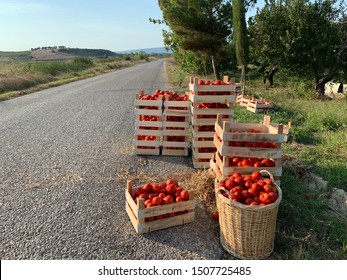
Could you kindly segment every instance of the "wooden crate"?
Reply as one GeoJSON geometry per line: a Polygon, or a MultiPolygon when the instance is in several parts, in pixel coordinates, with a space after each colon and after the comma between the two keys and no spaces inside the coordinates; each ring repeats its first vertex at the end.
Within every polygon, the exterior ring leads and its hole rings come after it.
{"type": "Polygon", "coordinates": [[[263,101],[259,100],[251,100],[248,102],[247,109],[247,110],[252,112],[255,113],[259,113],[268,111],[268,110],[273,108],[273,104],[270,102],[263,101]]]}
{"type": "Polygon", "coordinates": [[[176,149],[175,150],[167,148],[168,147],[163,147],[162,150],[162,155],[167,156],[188,156],[189,152],[188,148],[176,149]]]}
{"type": "MultiPolygon", "coordinates": [[[[192,138],[192,147],[195,148],[214,148],[215,146],[213,141],[213,138],[211,138],[212,140],[201,140],[199,139],[204,139],[204,137],[200,137],[202,138],[192,138]]],[[[205,137],[208,138],[210,137],[205,137]]]]}
{"type": "Polygon", "coordinates": [[[196,92],[192,91],[188,93],[189,99],[192,103],[216,103],[214,102],[223,103],[235,103],[236,101],[236,93],[232,91],[231,90],[229,95],[217,95],[213,94],[213,92],[209,95],[197,95],[196,92]]]}
{"type": "MultiPolygon", "coordinates": [[[[239,87],[235,84],[231,83],[232,84],[220,85],[198,85],[198,78],[194,77],[190,77],[189,88],[190,91],[193,92],[198,95],[199,92],[216,92],[235,93],[239,87]]],[[[228,76],[224,76],[223,80],[225,83],[229,83],[229,78],[228,76]]]]}
{"type": "Polygon", "coordinates": [[[132,224],[134,227],[137,233],[141,234],[163,229],[175,226],[182,225],[193,222],[195,215],[195,208],[196,204],[194,191],[189,191],[189,200],[170,204],[157,206],[149,208],[145,208],[144,199],[137,198],[136,202],[134,201],[133,196],[136,190],[133,186],[132,181],[127,181],[127,185],[125,190],[126,206],[126,211],[132,224]],[[174,216],[152,221],[145,221],[145,219],[161,215],[164,215],[178,212],[184,212],[186,213],[174,216]]]}
{"type": "Polygon", "coordinates": [[[195,169],[209,169],[209,161],[205,162],[200,162],[199,160],[201,159],[196,159],[193,157],[192,156],[193,165],[195,169]]]}
{"type": "Polygon", "coordinates": [[[164,110],[169,111],[167,112],[177,113],[184,112],[188,112],[191,105],[191,101],[190,100],[186,101],[174,101],[164,100],[164,110]]]}
{"type": "MultiPolygon", "coordinates": [[[[213,155],[210,161],[210,170],[215,176],[218,182],[222,181],[225,178],[234,174],[234,172],[238,172],[243,175],[246,175],[251,174],[246,170],[242,170],[242,169],[237,171],[229,170],[224,170],[224,174],[223,172],[215,158],[215,155],[213,155]]],[[[280,186],[281,183],[280,176],[274,176],[275,181],[278,186],[280,186]]],[[[266,170],[266,168],[261,169],[264,170],[266,170]]]]}
{"type": "Polygon", "coordinates": [[[138,94],[136,94],[136,97],[134,101],[134,109],[135,115],[139,115],[156,116],[162,116],[163,110],[162,111],[163,105],[163,101],[161,100],[141,100],[140,97],[144,95],[144,91],[143,90],[138,94]]]}
{"type": "Polygon", "coordinates": [[[270,123],[270,116],[265,115],[264,118],[263,123],[246,123],[226,122],[221,120],[219,115],[215,124],[215,131],[216,133],[222,141],[231,141],[254,142],[271,142],[280,143],[284,142],[283,127],[282,123],[276,126],[270,123]],[[250,130],[260,131],[260,133],[249,133],[250,130]]]}
{"type": "MultiPolygon", "coordinates": [[[[216,117],[202,118],[200,118],[196,115],[192,115],[191,118],[191,124],[194,125],[214,125],[217,119],[217,114],[216,117]]],[[[232,121],[233,117],[233,115],[231,114],[227,115],[223,115],[222,121],[232,121]]],[[[206,116],[205,114],[204,116],[206,116]]]]}
{"type": "Polygon", "coordinates": [[[276,144],[276,148],[269,148],[249,147],[245,147],[229,146],[229,141],[223,141],[219,139],[217,133],[214,138],[214,144],[218,151],[220,155],[224,156],[237,157],[245,157],[268,158],[281,158],[282,156],[281,144],[279,143],[276,144]]]}
{"type": "Polygon", "coordinates": [[[213,138],[215,134],[215,132],[213,131],[199,131],[197,127],[198,126],[192,126],[192,137],[195,138],[213,138]]]}
{"type": "Polygon", "coordinates": [[[215,160],[217,163],[220,169],[222,174],[232,174],[235,172],[251,173],[257,171],[263,170],[267,170],[275,176],[281,176],[282,174],[282,158],[274,159],[273,160],[275,163],[275,167],[248,167],[230,166],[229,162],[230,158],[231,157],[225,156],[221,156],[217,151],[215,154],[215,160]]]}

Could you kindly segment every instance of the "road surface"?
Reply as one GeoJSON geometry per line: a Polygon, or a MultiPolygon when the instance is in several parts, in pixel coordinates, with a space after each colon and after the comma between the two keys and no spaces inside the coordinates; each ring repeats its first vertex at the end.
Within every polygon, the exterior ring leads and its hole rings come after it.
{"type": "Polygon", "coordinates": [[[156,89],[165,89],[170,87],[166,84],[163,59],[140,65],[38,92],[0,103],[0,259],[30,259],[47,260],[51,259],[96,260],[112,259],[117,260],[148,259],[174,260],[194,259],[198,260],[211,259],[220,259],[225,256],[215,231],[215,224],[200,205],[196,208],[196,217],[194,223],[175,227],[142,235],[136,233],[125,211],[124,182],[118,181],[128,173],[133,175],[144,174],[166,176],[176,172],[194,170],[190,157],[136,156],[131,154],[134,129],[134,119],[133,102],[135,94],[141,89],[151,93],[156,89]]]}

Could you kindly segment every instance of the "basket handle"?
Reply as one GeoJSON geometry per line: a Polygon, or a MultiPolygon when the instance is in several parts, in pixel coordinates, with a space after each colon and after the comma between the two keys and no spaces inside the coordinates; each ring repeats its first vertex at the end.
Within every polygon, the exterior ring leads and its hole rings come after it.
{"type": "Polygon", "coordinates": [[[231,200],[231,196],[229,191],[223,187],[219,187],[221,188],[218,187],[218,192],[219,194],[223,195],[221,192],[222,189],[227,195],[230,200],[231,200]]]}
{"type": "Polygon", "coordinates": [[[262,173],[260,174],[265,173],[268,175],[269,175],[269,176],[272,182],[273,180],[274,184],[275,182],[273,175],[267,170],[262,170],[258,172],[262,173]]]}

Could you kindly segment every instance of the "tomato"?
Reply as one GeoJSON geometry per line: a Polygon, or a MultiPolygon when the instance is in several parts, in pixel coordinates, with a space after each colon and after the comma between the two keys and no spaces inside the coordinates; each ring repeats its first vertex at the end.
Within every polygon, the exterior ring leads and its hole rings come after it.
{"type": "Polygon", "coordinates": [[[231,176],[236,178],[237,177],[242,177],[242,176],[239,172],[236,172],[231,176]]]}
{"type": "Polygon", "coordinates": [[[262,187],[265,185],[266,185],[265,181],[261,179],[262,180],[258,180],[257,183],[259,185],[262,187]]]}
{"type": "Polygon", "coordinates": [[[256,192],[260,192],[262,188],[261,184],[260,186],[259,183],[255,183],[253,184],[252,184],[251,188],[255,190],[256,192]]]}
{"type": "Polygon", "coordinates": [[[257,188],[252,188],[254,187],[248,189],[249,194],[250,192],[251,197],[255,198],[256,197],[257,197],[259,193],[256,189],[257,188]]]}
{"type": "Polygon", "coordinates": [[[158,194],[161,192],[161,188],[159,184],[153,184],[152,187],[153,187],[153,191],[158,194]]]}
{"type": "Polygon", "coordinates": [[[278,193],[278,191],[276,187],[271,185],[270,185],[267,184],[263,186],[263,190],[268,193],[273,192],[276,194],[278,193]]]}
{"type": "Polygon", "coordinates": [[[166,195],[164,199],[163,197],[163,204],[170,204],[174,202],[174,200],[172,196],[171,195],[167,195],[167,197],[166,195]]]}
{"type": "Polygon", "coordinates": [[[177,196],[175,200],[176,202],[180,202],[184,201],[182,197],[181,196],[177,196]]]}
{"type": "Polygon", "coordinates": [[[235,192],[242,192],[243,190],[244,189],[240,186],[235,186],[237,187],[233,187],[230,191],[231,194],[235,192]]]}
{"type": "Polygon", "coordinates": [[[175,185],[176,183],[174,180],[170,179],[169,178],[166,182],[166,185],[170,185],[171,184],[175,185]]]}
{"type": "Polygon", "coordinates": [[[143,199],[146,200],[147,200],[148,196],[147,194],[143,193],[138,196],[138,197],[143,199]]]}
{"type": "Polygon", "coordinates": [[[175,192],[177,191],[177,188],[175,184],[167,184],[166,189],[167,193],[172,195],[176,193],[175,192]]]}
{"type": "Polygon", "coordinates": [[[266,204],[272,203],[271,202],[271,201],[268,193],[264,192],[262,192],[261,194],[260,192],[259,198],[260,202],[266,204]]]}
{"type": "Polygon", "coordinates": [[[235,193],[234,191],[231,195],[231,199],[238,202],[242,202],[243,199],[242,194],[241,192],[237,191],[235,193]]]}
{"type": "Polygon", "coordinates": [[[244,180],[242,176],[239,176],[235,178],[234,181],[237,185],[242,187],[243,185],[244,187],[244,180]]]}
{"type": "Polygon", "coordinates": [[[262,180],[268,185],[273,185],[273,183],[270,179],[266,178],[262,180]]]}
{"type": "Polygon", "coordinates": [[[250,202],[250,206],[260,205],[259,204],[259,203],[255,201],[254,200],[251,204],[250,202]]]}
{"type": "Polygon", "coordinates": [[[251,187],[254,182],[253,180],[249,180],[245,182],[245,187],[247,188],[251,188],[251,187]]]}
{"type": "Polygon", "coordinates": [[[153,186],[152,185],[148,183],[149,184],[146,184],[142,187],[143,191],[147,193],[151,193],[153,190],[153,186]]]}
{"type": "Polygon", "coordinates": [[[250,161],[248,159],[244,159],[242,162],[242,167],[251,167],[250,161]]]}
{"type": "Polygon", "coordinates": [[[182,190],[180,194],[180,197],[184,200],[189,200],[189,191],[187,190],[182,190]]]}
{"type": "Polygon", "coordinates": [[[219,219],[219,212],[217,211],[216,210],[213,214],[213,219],[216,221],[220,220],[219,219]]]}
{"type": "Polygon", "coordinates": [[[256,181],[256,180],[260,180],[262,177],[261,173],[258,171],[256,171],[252,173],[251,178],[256,181]]]}
{"type": "Polygon", "coordinates": [[[245,200],[245,204],[247,205],[251,205],[252,202],[253,204],[254,200],[252,198],[248,198],[245,200]]]}
{"type": "Polygon", "coordinates": [[[158,206],[156,205],[161,205],[162,201],[162,198],[158,196],[155,196],[157,197],[152,198],[152,204],[158,206]]]}
{"type": "Polygon", "coordinates": [[[140,188],[137,188],[135,192],[135,196],[138,197],[143,193],[143,191],[142,187],[138,187],[140,188]]]}
{"type": "Polygon", "coordinates": [[[234,181],[231,179],[229,179],[225,181],[225,186],[229,191],[234,185],[234,181]]]}
{"type": "Polygon", "coordinates": [[[249,190],[244,190],[240,193],[242,193],[242,196],[244,200],[248,200],[246,199],[251,198],[251,194],[247,191],[249,190]]]}
{"type": "Polygon", "coordinates": [[[274,192],[269,192],[268,195],[269,195],[270,203],[273,203],[274,202],[278,199],[278,195],[274,192]]]}
{"type": "Polygon", "coordinates": [[[164,197],[166,197],[166,194],[164,193],[160,193],[158,196],[163,200],[164,197]]]}
{"type": "Polygon", "coordinates": [[[245,175],[247,176],[243,176],[245,177],[243,178],[245,182],[251,180],[252,180],[252,176],[250,175],[245,175]]]}

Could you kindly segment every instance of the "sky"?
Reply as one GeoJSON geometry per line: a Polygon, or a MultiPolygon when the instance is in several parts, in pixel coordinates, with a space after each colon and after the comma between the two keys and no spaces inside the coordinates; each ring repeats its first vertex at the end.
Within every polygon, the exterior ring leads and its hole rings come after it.
{"type": "Polygon", "coordinates": [[[0,51],[22,51],[45,46],[64,46],[74,48],[107,49],[113,51],[133,50],[145,48],[163,47],[162,30],[165,26],[149,23],[149,18],[162,19],[162,14],[157,0],[10,0],[4,1],[0,0],[0,51]]]}

